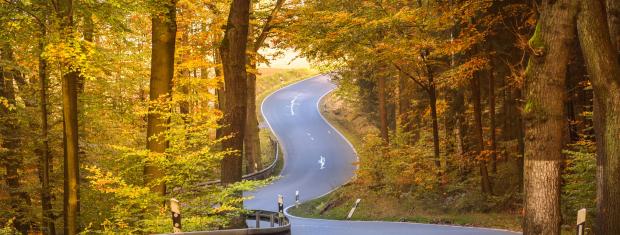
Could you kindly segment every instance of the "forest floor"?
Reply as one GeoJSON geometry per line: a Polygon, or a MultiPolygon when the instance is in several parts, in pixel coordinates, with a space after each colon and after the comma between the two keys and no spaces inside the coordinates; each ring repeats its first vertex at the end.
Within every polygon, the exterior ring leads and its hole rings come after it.
{"type": "MultiPolygon", "coordinates": [[[[496,228],[514,231],[521,231],[521,217],[518,212],[512,211],[482,212],[463,212],[446,209],[446,205],[440,205],[441,201],[435,200],[420,200],[410,196],[403,196],[399,197],[386,195],[380,192],[370,190],[356,183],[348,183],[329,194],[302,204],[297,208],[291,208],[288,212],[294,215],[304,217],[329,219],[344,220],[351,209],[356,199],[360,197],[361,201],[351,219],[356,220],[370,220],[411,222],[496,228]]],[[[378,129],[363,115],[332,93],[324,98],[321,103],[321,111],[325,118],[332,124],[353,144],[356,149],[361,149],[363,136],[370,133],[377,133],[378,129]]]]}

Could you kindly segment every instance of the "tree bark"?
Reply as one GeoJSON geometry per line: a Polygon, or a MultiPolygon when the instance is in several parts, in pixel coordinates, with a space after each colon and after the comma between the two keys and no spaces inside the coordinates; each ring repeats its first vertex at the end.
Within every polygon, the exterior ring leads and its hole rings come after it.
{"type": "MultiPolygon", "coordinates": [[[[472,100],[474,108],[474,122],[475,126],[474,128],[475,140],[476,152],[479,157],[484,149],[483,127],[482,124],[482,109],[481,104],[480,83],[480,79],[477,74],[474,78],[470,79],[470,83],[472,92],[472,100]]],[[[478,162],[481,179],[481,189],[483,194],[488,194],[492,193],[492,189],[487,167],[487,160],[482,159],[478,162]]]]}
{"type": "MultiPolygon", "coordinates": [[[[247,111],[246,107],[247,101],[246,95],[247,89],[246,52],[248,37],[250,0],[232,0],[225,35],[222,41],[220,50],[223,67],[225,94],[226,104],[224,108],[224,126],[222,129],[222,135],[228,137],[222,143],[223,149],[228,150],[243,151],[247,111]]],[[[242,158],[239,152],[225,156],[221,163],[221,183],[225,185],[241,181],[242,173],[242,158]]]]}
{"type": "Polygon", "coordinates": [[[385,144],[388,145],[390,140],[389,139],[389,135],[387,115],[386,94],[386,84],[385,78],[383,74],[381,74],[377,77],[378,83],[378,95],[380,126],[380,130],[381,136],[385,144]]]}
{"type": "Polygon", "coordinates": [[[48,133],[48,129],[47,92],[47,62],[43,56],[43,52],[45,47],[46,27],[44,24],[40,24],[39,55],[39,69],[38,73],[39,83],[39,96],[40,100],[39,104],[41,124],[41,143],[39,152],[40,156],[39,164],[41,187],[41,201],[43,222],[41,223],[48,229],[43,229],[44,234],[56,235],[54,217],[52,211],[51,195],[49,182],[50,166],[50,155],[48,133]]]}
{"type": "Polygon", "coordinates": [[[432,123],[433,135],[433,149],[435,166],[436,166],[439,172],[439,175],[443,175],[441,168],[440,153],[439,132],[438,119],[437,110],[437,106],[436,87],[433,80],[433,76],[429,73],[429,96],[431,112],[432,123]]]}
{"type": "MultiPolygon", "coordinates": [[[[149,98],[152,102],[156,101],[159,103],[169,101],[174,71],[174,64],[176,32],[176,0],[169,0],[160,2],[163,12],[152,14],[152,38],[151,71],[149,98]]],[[[169,121],[163,114],[171,111],[166,109],[156,109],[150,105],[147,123],[147,149],[151,152],[158,154],[164,154],[169,143],[165,139],[164,134],[167,130],[166,126],[169,121]]],[[[164,183],[153,184],[153,182],[164,176],[162,170],[151,162],[147,161],[144,168],[144,183],[152,189],[150,190],[164,196],[166,189],[164,183]]]]}
{"type": "MultiPolygon", "coordinates": [[[[78,219],[79,217],[79,160],[78,127],[78,83],[79,72],[68,64],[64,64],[62,72],[62,97],[64,133],[63,137],[64,147],[64,190],[63,199],[64,233],[68,235],[77,234],[79,229],[78,219]]],[[[61,19],[62,33],[68,37],[63,40],[72,40],[67,36],[72,34],[74,25],[73,20],[73,0],[58,1],[59,17],[61,19]]]]}
{"type": "Polygon", "coordinates": [[[594,98],[594,125],[597,148],[597,228],[596,234],[620,234],[620,108],[620,65],[618,61],[618,54],[609,35],[610,30],[605,22],[605,11],[601,1],[581,0],[577,20],[578,36],[593,88],[594,98]]]}
{"type": "Polygon", "coordinates": [[[620,0],[606,0],[607,22],[608,22],[611,42],[616,53],[620,55],[620,0]]]}
{"type": "Polygon", "coordinates": [[[488,99],[489,105],[490,137],[490,146],[491,156],[491,165],[492,171],[495,175],[497,172],[497,156],[496,152],[497,148],[496,141],[496,130],[495,107],[495,78],[493,69],[487,72],[489,73],[489,90],[488,99]]]}
{"type": "Polygon", "coordinates": [[[570,0],[544,0],[540,7],[540,17],[534,34],[529,43],[534,52],[531,56],[526,71],[527,86],[526,104],[524,109],[525,129],[525,174],[524,184],[525,196],[524,203],[525,215],[523,229],[525,235],[559,235],[561,222],[560,200],[561,178],[560,169],[562,161],[563,138],[566,128],[565,111],[565,83],[571,43],[575,35],[574,24],[574,18],[576,14],[576,1],[570,0]]]}
{"type": "MultiPolygon", "coordinates": [[[[257,115],[256,96],[256,81],[257,77],[255,72],[249,72],[247,75],[247,102],[246,133],[244,141],[245,143],[245,153],[247,162],[246,167],[246,173],[253,173],[263,168],[261,158],[260,141],[257,115]]],[[[255,59],[250,59],[249,66],[254,71],[257,69],[255,59]]]]}

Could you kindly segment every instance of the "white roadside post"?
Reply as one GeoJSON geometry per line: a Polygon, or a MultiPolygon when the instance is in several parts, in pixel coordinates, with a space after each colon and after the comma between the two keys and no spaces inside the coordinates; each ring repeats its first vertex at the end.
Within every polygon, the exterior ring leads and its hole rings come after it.
{"type": "Polygon", "coordinates": [[[577,235],[585,235],[585,225],[587,212],[585,208],[581,209],[580,209],[577,214],[577,235]]]}
{"type": "Polygon", "coordinates": [[[295,206],[296,208],[298,207],[300,203],[299,202],[299,191],[297,190],[296,189],[295,196],[296,194],[295,199],[295,204],[296,202],[295,206]]]}
{"type": "Polygon", "coordinates": [[[348,214],[346,219],[349,220],[352,216],[357,207],[361,200],[359,197],[355,202],[355,203],[353,207],[350,211],[349,214],[348,214]]]}
{"type": "Polygon", "coordinates": [[[179,202],[177,199],[173,198],[172,198],[170,200],[170,206],[172,214],[173,228],[173,232],[176,233],[180,233],[182,232],[181,228],[181,215],[179,202]]]}
{"type": "Polygon", "coordinates": [[[282,223],[282,219],[284,216],[284,212],[283,197],[280,193],[278,196],[277,203],[278,201],[278,223],[281,227],[282,223]]]}

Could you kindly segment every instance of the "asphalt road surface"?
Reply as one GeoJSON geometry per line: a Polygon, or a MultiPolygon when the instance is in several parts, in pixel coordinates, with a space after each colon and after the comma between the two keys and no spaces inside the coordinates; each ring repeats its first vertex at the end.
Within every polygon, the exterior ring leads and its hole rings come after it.
{"type": "MultiPolygon", "coordinates": [[[[246,193],[246,196],[254,196],[254,198],[243,203],[247,209],[257,209],[277,211],[277,194],[283,195],[285,208],[295,204],[295,191],[300,192],[300,201],[306,201],[324,195],[350,180],[354,175],[355,165],[352,164],[357,161],[356,153],[348,141],[323,118],[318,109],[320,99],[335,88],[328,75],[320,75],[285,87],[275,92],[266,98],[262,105],[263,116],[277,137],[284,151],[285,162],[280,179],[271,184],[252,192],[246,193]]],[[[501,230],[453,226],[409,223],[369,221],[342,221],[300,218],[289,215],[292,223],[292,235],[371,235],[404,234],[437,235],[512,235],[516,233],[501,230]]],[[[370,202],[361,201],[361,204],[370,202]]]]}

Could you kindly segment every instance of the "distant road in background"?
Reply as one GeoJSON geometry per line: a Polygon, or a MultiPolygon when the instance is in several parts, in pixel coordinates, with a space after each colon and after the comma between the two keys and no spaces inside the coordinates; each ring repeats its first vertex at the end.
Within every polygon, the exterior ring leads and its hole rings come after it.
{"type": "MultiPolygon", "coordinates": [[[[257,209],[277,211],[276,199],[278,194],[284,195],[285,208],[295,204],[295,191],[299,190],[301,202],[319,197],[331,191],[350,180],[354,175],[355,166],[352,164],[357,161],[354,149],[320,114],[318,107],[321,98],[335,88],[328,75],[320,75],[285,87],[275,92],[266,98],[262,105],[263,116],[276,135],[284,151],[285,164],[281,174],[281,178],[272,184],[245,194],[256,197],[243,203],[247,209],[257,209]]],[[[339,221],[333,220],[310,219],[291,216],[292,235],[369,235],[402,234],[439,235],[509,235],[520,234],[501,230],[441,225],[392,222],[339,221]]]]}

